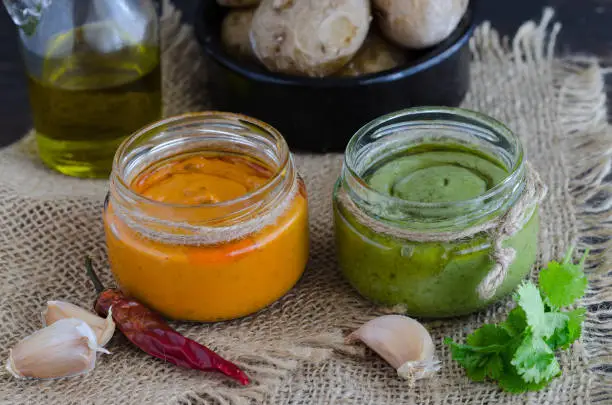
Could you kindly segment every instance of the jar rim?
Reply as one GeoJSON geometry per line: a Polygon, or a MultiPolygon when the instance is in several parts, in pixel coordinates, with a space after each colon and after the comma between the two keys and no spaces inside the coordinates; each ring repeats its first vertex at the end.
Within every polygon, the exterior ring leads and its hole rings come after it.
{"type": "Polygon", "coordinates": [[[267,192],[273,188],[286,171],[291,161],[289,147],[280,132],[270,125],[257,119],[241,114],[218,111],[203,111],[201,112],[191,112],[162,119],[139,129],[123,141],[118,148],[113,161],[111,179],[125,196],[132,200],[169,208],[186,209],[209,208],[220,208],[235,205],[267,192]],[[118,173],[121,171],[122,159],[126,156],[129,149],[140,138],[157,130],[170,129],[174,126],[191,122],[196,123],[208,119],[218,119],[225,120],[229,123],[233,122],[253,126],[262,131],[268,136],[272,137],[278,150],[279,163],[270,177],[263,185],[234,199],[211,203],[190,204],[162,202],[145,196],[133,190],[118,173]]]}
{"type": "MultiPolygon", "coordinates": [[[[397,205],[413,209],[422,209],[455,208],[465,206],[473,206],[495,197],[502,193],[518,181],[520,176],[524,175],[524,152],[521,140],[505,125],[499,121],[489,116],[479,112],[467,109],[454,107],[429,107],[425,106],[405,109],[381,116],[362,126],[349,140],[344,157],[344,166],[346,171],[369,193],[397,205]],[[388,128],[385,124],[393,120],[428,114],[433,116],[443,114],[453,117],[470,119],[484,127],[493,130],[498,134],[513,142],[516,147],[513,166],[509,168],[509,174],[501,181],[482,194],[469,199],[447,202],[427,202],[406,200],[392,195],[382,193],[371,187],[355,169],[354,151],[358,148],[358,143],[364,138],[382,129],[388,128]]],[[[432,122],[437,121],[433,117],[432,122]]]]}

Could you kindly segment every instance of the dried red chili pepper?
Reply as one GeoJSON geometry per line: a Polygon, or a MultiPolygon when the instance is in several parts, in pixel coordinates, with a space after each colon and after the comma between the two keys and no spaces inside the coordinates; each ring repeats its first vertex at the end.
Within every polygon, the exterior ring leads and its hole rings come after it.
{"type": "Polygon", "coordinates": [[[194,341],[183,336],[169,326],[162,317],[137,301],[124,295],[119,289],[105,289],[93,269],[91,261],[88,257],[86,263],[87,271],[99,295],[95,305],[96,313],[105,318],[112,306],[112,316],[117,326],[126,337],[135,345],[150,355],[169,362],[181,367],[206,371],[218,371],[234,379],[243,385],[249,384],[249,380],[245,373],[237,366],[223,358],[208,348],[194,341]]]}

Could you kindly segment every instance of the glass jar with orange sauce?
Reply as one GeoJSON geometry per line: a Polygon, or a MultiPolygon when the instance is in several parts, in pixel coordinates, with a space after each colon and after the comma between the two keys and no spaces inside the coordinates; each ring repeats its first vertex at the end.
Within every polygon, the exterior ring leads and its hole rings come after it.
{"type": "Polygon", "coordinates": [[[309,248],[307,197],[304,184],[297,172],[286,142],[274,128],[249,117],[227,113],[207,112],[169,118],[144,128],[127,139],[117,151],[110,180],[110,190],[104,207],[104,219],[109,259],[113,275],[123,291],[170,318],[206,322],[233,319],[253,313],[276,301],[295,285],[305,269],[309,248]]]}

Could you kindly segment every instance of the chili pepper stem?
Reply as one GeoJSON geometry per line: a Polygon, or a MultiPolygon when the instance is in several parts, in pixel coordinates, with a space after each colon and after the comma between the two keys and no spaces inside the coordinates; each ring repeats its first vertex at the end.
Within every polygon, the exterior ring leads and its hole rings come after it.
{"type": "Polygon", "coordinates": [[[98,293],[102,293],[105,289],[103,285],[95,272],[93,268],[92,261],[90,257],[86,257],[85,261],[85,265],[87,272],[88,275],[90,279],[94,285],[94,287],[98,293]]]}

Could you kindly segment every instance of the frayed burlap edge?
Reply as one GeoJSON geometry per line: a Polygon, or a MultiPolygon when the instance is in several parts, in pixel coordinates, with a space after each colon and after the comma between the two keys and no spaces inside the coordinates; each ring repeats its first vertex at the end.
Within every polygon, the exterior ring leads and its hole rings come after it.
{"type": "Polygon", "coordinates": [[[563,156],[571,174],[567,187],[574,200],[576,224],[578,236],[577,245],[583,251],[589,248],[590,252],[587,268],[589,279],[589,287],[583,303],[588,308],[582,340],[588,357],[589,369],[596,377],[592,395],[593,403],[612,403],[612,376],[609,370],[612,365],[612,321],[612,273],[610,266],[612,254],[612,185],[609,178],[612,161],[612,129],[607,122],[605,84],[602,72],[596,60],[568,60],[565,68],[570,74],[560,86],[559,116],[564,122],[565,133],[561,135],[563,156]],[[588,67],[584,67],[584,62],[588,63],[588,67]]]}
{"type": "MultiPolygon", "coordinates": [[[[607,100],[604,75],[612,73],[612,69],[601,69],[598,58],[581,56],[565,58],[559,66],[555,65],[552,69],[563,69],[555,73],[563,79],[557,83],[557,114],[565,131],[558,136],[562,159],[570,174],[564,186],[573,199],[575,238],[572,243],[576,248],[576,257],[588,249],[590,253],[585,270],[589,280],[588,290],[581,304],[588,310],[584,324],[582,338],[576,344],[581,346],[587,357],[587,371],[595,377],[590,395],[591,404],[607,404],[612,402],[612,312],[612,131],[607,119],[607,100]]],[[[546,8],[541,21],[537,23],[530,21],[521,26],[512,40],[501,36],[487,21],[477,28],[470,43],[473,58],[482,63],[510,60],[518,70],[553,59],[557,37],[561,28],[561,23],[551,24],[554,14],[553,8],[546,8]]],[[[372,317],[367,316],[345,322],[344,328],[357,328],[372,317]]],[[[405,313],[403,305],[392,308],[378,308],[378,314],[405,313]]]]}
{"type": "MultiPolygon", "coordinates": [[[[596,58],[567,59],[563,65],[563,81],[558,83],[558,115],[564,122],[565,133],[559,134],[560,146],[571,175],[565,186],[573,198],[577,230],[575,242],[581,251],[591,249],[588,270],[590,283],[587,295],[583,302],[589,308],[581,341],[587,354],[589,371],[596,376],[591,397],[595,403],[606,403],[612,399],[612,383],[607,379],[610,375],[608,370],[612,361],[612,347],[607,336],[612,334],[608,319],[612,314],[612,276],[609,269],[612,256],[612,185],[604,181],[612,166],[612,129],[608,126],[603,75],[596,58]]],[[[237,349],[234,357],[248,371],[256,372],[258,377],[253,386],[246,389],[230,389],[218,390],[214,393],[186,393],[183,399],[186,404],[203,404],[210,400],[230,404],[246,404],[251,400],[262,401],[268,397],[290,372],[298,370],[301,362],[322,362],[331,357],[334,351],[355,355],[363,355],[362,349],[344,346],[342,334],[339,331],[295,343],[289,347],[276,347],[264,353],[254,354],[237,349]]],[[[554,12],[548,8],[539,24],[529,21],[521,26],[512,40],[500,36],[487,21],[477,29],[469,44],[474,58],[482,63],[511,60],[518,70],[553,58],[556,39],[561,27],[559,23],[550,26],[554,12]]],[[[191,28],[180,23],[181,16],[168,1],[164,1],[165,20],[163,37],[171,39],[164,46],[166,65],[186,57],[193,62],[191,80],[181,71],[181,77],[173,77],[173,68],[165,66],[166,83],[172,84],[172,88],[164,88],[167,99],[180,99],[182,104],[167,106],[164,111],[165,116],[210,106],[206,90],[206,62],[192,38],[191,28]],[[173,93],[182,96],[172,98],[173,93]]],[[[346,320],[340,327],[344,329],[355,328],[370,319],[370,315],[358,319],[346,320]]],[[[388,313],[389,309],[381,309],[380,314],[388,313]]]]}
{"type": "MultiPolygon", "coordinates": [[[[612,272],[609,267],[612,262],[612,185],[610,177],[612,166],[612,129],[607,120],[607,101],[604,78],[606,71],[599,66],[599,60],[594,57],[566,58],[559,68],[563,70],[563,80],[558,83],[558,116],[562,121],[565,132],[558,135],[564,164],[569,169],[570,177],[564,185],[573,199],[576,234],[575,244],[579,253],[589,249],[590,253],[586,268],[589,280],[588,292],[582,302],[588,309],[581,341],[588,359],[588,369],[595,377],[591,397],[594,403],[610,403],[612,399],[612,385],[610,369],[612,365],[612,326],[609,321],[612,316],[612,272]]],[[[553,58],[556,39],[561,27],[558,22],[549,27],[554,14],[552,8],[546,8],[540,25],[530,21],[521,26],[512,42],[502,37],[487,22],[478,28],[470,44],[474,58],[483,62],[490,60],[512,58],[518,68],[553,58]]]]}
{"type": "MultiPolygon", "coordinates": [[[[612,360],[612,346],[609,341],[612,334],[609,324],[612,296],[612,276],[609,265],[612,258],[612,186],[604,181],[611,168],[612,132],[606,121],[606,102],[602,72],[595,59],[582,58],[566,61],[563,67],[563,80],[558,83],[558,113],[567,129],[558,135],[565,162],[572,174],[565,187],[573,198],[575,223],[567,225],[576,227],[576,241],[581,251],[589,247],[592,251],[588,267],[590,283],[588,294],[583,303],[589,308],[581,342],[587,351],[589,372],[596,377],[590,395],[591,402],[597,404],[609,403],[612,398],[612,384],[609,379],[612,360]]],[[[177,403],[197,405],[214,403],[239,405],[266,401],[291,373],[298,372],[304,363],[322,363],[334,356],[363,355],[363,348],[344,345],[342,330],[354,329],[371,318],[372,313],[339,321],[338,329],[329,333],[292,342],[270,342],[269,347],[259,346],[256,354],[246,342],[233,345],[230,358],[254,376],[253,384],[245,388],[236,388],[215,380],[202,381],[202,387],[196,392],[185,392],[176,398],[177,403]]],[[[207,104],[205,62],[192,36],[191,28],[180,23],[180,14],[165,0],[162,30],[164,57],[164,90],[166,98],[181,101],[164,107],[165,116],[202,108],[207,104]],[[183,70],[175,71],[171,65],[181,59],[189,59],[191,78],[183,70]]],[[[556,24],[549,28],[553,10],[547,10],[541,23],[528,22],[522,26],[512,41],[502,37],[486,23],[479,27],[470,43],[474,59],[484,63],[512,60],[514,66],[519,69],[551,59],[560,24],[556,24]]]]}
{"type": "Polygon", "coordinates": [[[249,386],[236,388],[222,383],[208,384],[211,389],[185,392],[181,397],[177,399],[177,403],[188,405],[210,405],[211,403],[225,405],[248,405],[254,402],[263,403],[289,373],[296,372],[305,361],[314,364],[320,364],[331,357],[334,352],[352,356],[364,356],[364,349],[357,347],[345,346],[343,334],[338,332],[307,337],[294,342],[270,342],[269,347],[262,347],[259,343],[255,353],[249,343],[237,344],[232,346],[231,358],[252,378],[249,386]]]}

